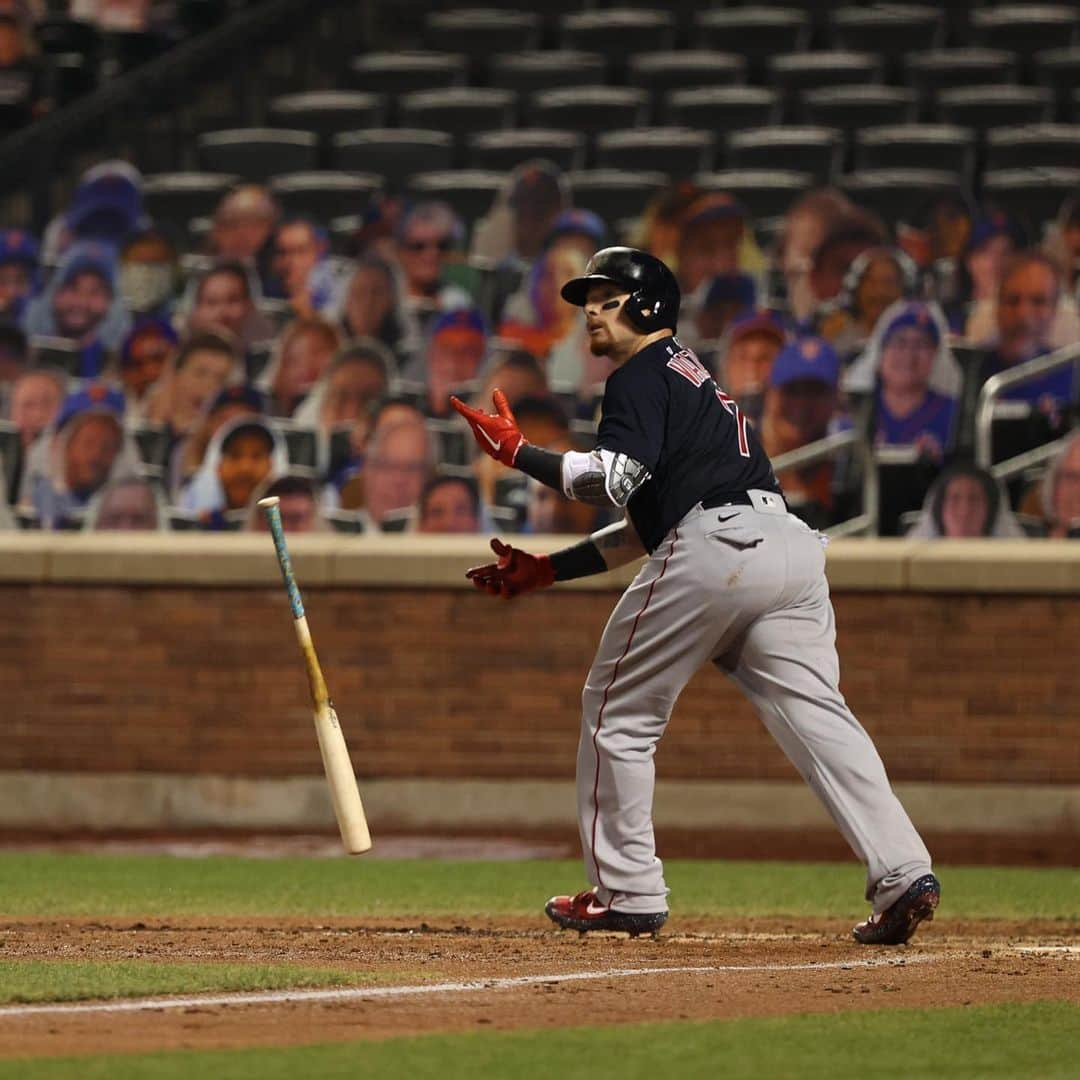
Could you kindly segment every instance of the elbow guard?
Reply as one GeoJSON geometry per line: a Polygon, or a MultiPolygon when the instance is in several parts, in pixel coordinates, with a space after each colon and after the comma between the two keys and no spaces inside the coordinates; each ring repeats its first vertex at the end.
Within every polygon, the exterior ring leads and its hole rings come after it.
{"type": "Polygon", "coordinates": [[[563,454],[562,471],[563,493],[569,498],[596,505],[612,505],[623,508],[637,489],[649,479],[651,474],[637,461],[624,454],[604,449],[596,449],[589,453],[571,451],[563,454]]]}

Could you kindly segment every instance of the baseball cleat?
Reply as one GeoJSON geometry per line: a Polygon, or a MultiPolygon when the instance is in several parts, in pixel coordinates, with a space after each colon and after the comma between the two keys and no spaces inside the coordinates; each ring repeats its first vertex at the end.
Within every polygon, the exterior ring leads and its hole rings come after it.
{"type": "Polygon", "coordinates": [[[590,889],[573,896],[554,896],[545,905],[545,912],[550,919],[562,928],[578,930],[582,933],[592,930],[627,932],[632,938],[644,934],[656,934],[668,918],[668,911],[649,913],[629,913],[612,909],[599,902],[594,891],[590,889]]]}
{"type": "Polygon", "coordinates": [[[856,941],[870,945],[897,945],[906,943],[913,935],[922,921],[931,921],[940,899],[940,883],[933,874],[927,874],[917,879],[901,897],[884,912],[872,916],[852,929],[852,934],[856,941]]]}

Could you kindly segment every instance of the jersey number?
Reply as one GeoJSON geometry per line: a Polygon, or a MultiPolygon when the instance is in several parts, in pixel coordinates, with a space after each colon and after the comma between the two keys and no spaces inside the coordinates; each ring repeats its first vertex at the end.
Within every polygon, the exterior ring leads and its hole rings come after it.
{"type": "MultiPolygon", "coordinates": [[[[667,367],[677,372],[698,388],[711,379],[710,374],[690,350],[684,349],[667,360],[667,367]]],[[[741,456],[750,457],[750,450],[746,427],[747,421],[735,401],[713,383],[716,395],[722,405],[735,420],[737,426],[739,451],[741,456]]]]}
{"type": "Polygon", "coordinates": [[[714,384],[716,395],[721,404],[734,418],[737,426],[739,451],[741,456],[750,457],[750,451],[747,430],[747,418],[742,413],[734,399],[729,396],[714,384]]]}

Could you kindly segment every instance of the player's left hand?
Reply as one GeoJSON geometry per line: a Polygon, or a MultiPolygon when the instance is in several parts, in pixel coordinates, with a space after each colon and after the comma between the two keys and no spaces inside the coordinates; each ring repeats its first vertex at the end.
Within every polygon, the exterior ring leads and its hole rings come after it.
{"type": "Polygon", "coordinates": [[[494,415],[472,408],[453,395],[450,399],[451,404],[469,424],[480,447],[493,458],[505,465],[513,467],[518,451],[527,442],[518,428],[516,420],[502,389],[494,389],[493,400],[496,411],[494,415]]]}
{"type": "Polygon", "coordinates": [[[554,570],[549,558],[544,555],[536,556],[506,544],[494,537],[491,542],[491,548],[498,558],[496,563],[470,568],[465,574],[476,587],[494,595],[500,595],[508,599],[529,591],[550,586],[554,581],[554,570]]]}

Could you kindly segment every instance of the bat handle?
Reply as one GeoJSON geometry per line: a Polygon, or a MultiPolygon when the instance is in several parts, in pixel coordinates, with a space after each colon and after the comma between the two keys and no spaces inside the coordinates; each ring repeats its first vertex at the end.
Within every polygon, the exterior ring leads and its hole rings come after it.
{"type": "Polygon", "coordinates": [[[297,620],[303,618],[305,613],[300,592],[296,582],[287,546],[280,513],[280,497],[273,496],[259,500],[258,504],[266,513],[284,583],[286,588],[293,617],[297,620]]]}

